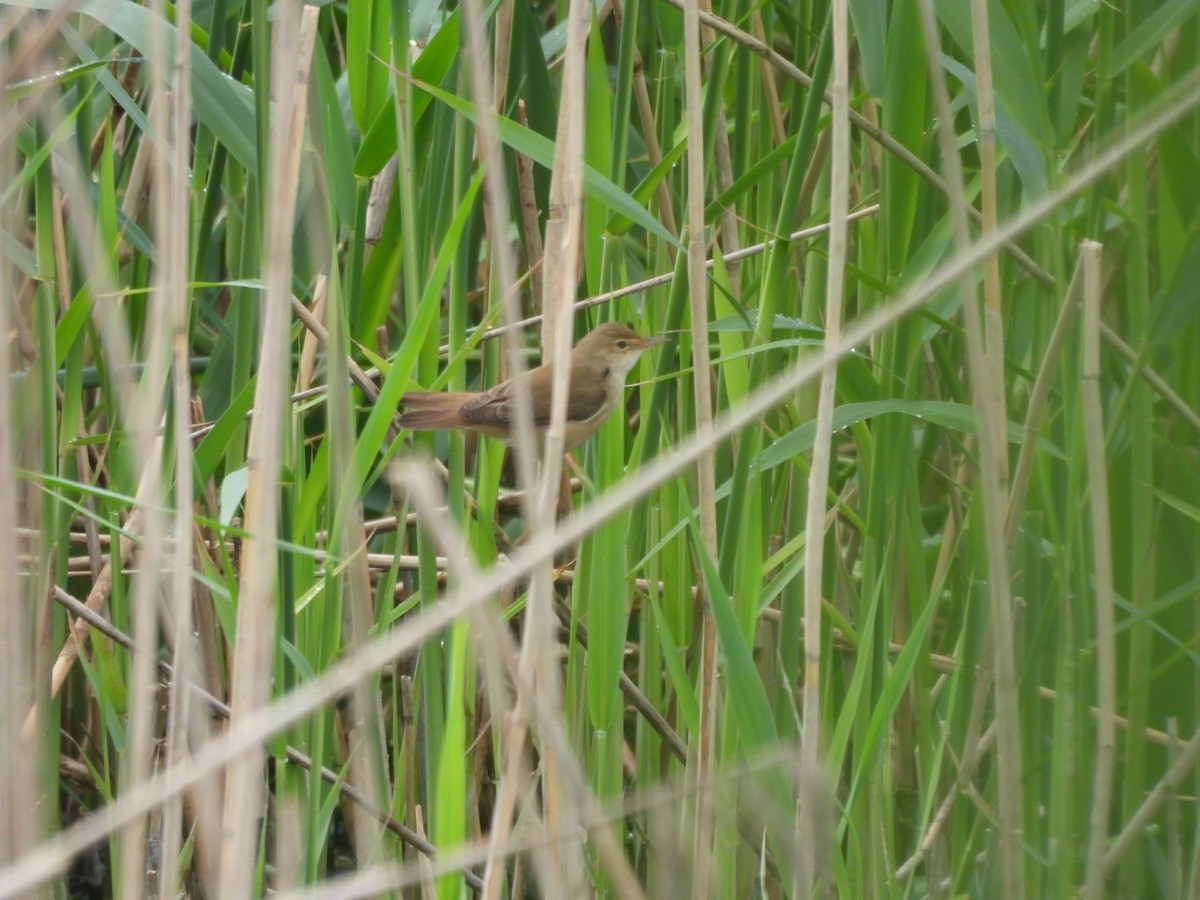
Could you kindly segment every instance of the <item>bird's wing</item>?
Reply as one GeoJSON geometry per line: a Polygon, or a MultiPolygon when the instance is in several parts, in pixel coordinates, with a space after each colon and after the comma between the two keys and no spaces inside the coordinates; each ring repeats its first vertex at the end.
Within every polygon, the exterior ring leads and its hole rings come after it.
{"type": "MultiPolygon", "coordinates": [[[[511,428],[516,419],[516,407],[514,379],[509,379],[480,394],[461,407],[460,413],[464,420],[472,424],[511,428]]],[[[531,385],[543,380],[550,380],[537,377],[544,366],[526,373],[525,378],[531,385]]],[[[539,416],[535,408],[534,419],[537,425],[539,416]]],[[[548,422],[548,408],[545,417],[548,422]]]]}
{"type": "MultiPolygon", "coordinates": [[[[515,379],[509,379],[470,400],[461,407],[460,413],[464,420],[472,424],[512,427],[516,418],[515,379]]],[[[606,383],[604,379],[573,378],[567,412],[567,422],[577,422],[589,419],[603,408],[606,398],[606,383]]],[[[553,380],[553,366],[543,365],[527,372],[525,378],[530,387],[534,425],[541,428],[548,427],[550,419],[550,390],[553,380]]]]}
{"type": "Polygon", "coordinates": [[[608,393],[608,384],[607,369],[602,377],[597,378],[595,373],[584,373],[575,369],[572,374],[572,381],[567,410],[567,423],[581,422],[591,419],[602,411],[606,404],[608,393]]]}

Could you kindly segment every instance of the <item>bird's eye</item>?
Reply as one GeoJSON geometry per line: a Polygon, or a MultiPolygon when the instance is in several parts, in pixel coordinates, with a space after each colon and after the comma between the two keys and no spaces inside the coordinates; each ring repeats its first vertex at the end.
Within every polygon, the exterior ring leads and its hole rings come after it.
{"type": "Polygon", "coordinates": [[[624,340],[618,340],[617,345],[618,349],[626,349],[628,343],[624,340]]]}

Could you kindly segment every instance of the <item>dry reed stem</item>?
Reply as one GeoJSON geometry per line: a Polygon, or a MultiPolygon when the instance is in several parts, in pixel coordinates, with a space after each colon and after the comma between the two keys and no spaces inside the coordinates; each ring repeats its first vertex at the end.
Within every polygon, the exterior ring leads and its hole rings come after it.
{"type": "Polygon", "coordinates": [[[1086,452],[1093,557],[1096,622],[1096,659],[1099,714],[1088,848],[1087,878],[1082,890],[1083,897],[1098,898],[1103,895],[1105,871],[1103,864],[1112,797],[1116,736],[1115,720],[1117,697],[1115,602],[1112,562],[1111,517],[1108,489],[1108,471],[1100,377],[1100,314],[1102,299],[1102,245],[1087,240],[1081,248],[1083,318],[1082,323],[1082,385],[1084,441],[1086,452]]]}
{"type": "MultiPolygon", "coordinates": [[[[687,125],[687,264],[696,429],[711,429],[713,411],[712,382],[710,376],[708,289],[705,273],[705,174],[700,16],[698,0],[684,2],[685,114],[687,125]]],[[[698,596],[700,619],[698,686],[699,723],[693,751],[688,760],[688,780],[695,790],[695,805],[690,811],[693,826],[691,896],[696,900],[710,896],[714,851],[715,824],[712,797],[706,789],[716,765],[716,725],[721,703],[717,680],[717,636],[708,593],[701,584],[698,596]]],[[[702,448],[695,461],[701,552],[718,560],[714,458],[713,447],[702,448]]]]}
{"type": "MultiPolygon", "coordinates": [[[[820,896],[831,881],[830,861],[833,835],[823,832],[830,818],[821,784],[826,772],[841,769],[841,761],[821,760],[820,700],[822,589],[824,571],[826,503],[832,459],[833,414],[836,403],[837,365],[822,369],[818,390],[815,433],[807,489],[805,530],[804,619],[810,626],[804,629],[804,654],[802,700],[801,764],[803,773],[797,815],[799,862],[793,876],[794,896],[820,896]]],[[[849,40],[848,12],[845,0],[834,0],[832,8],[833,60],[831,78],[832,137],[829,256],[825,297],[825,340],[834,344],[840,340],[847,259],[851,148],[849,138],[849,40]]]]}
{"type": "MultiPolygon", "coordinates": [[[[998,751],[999,870],[1003,896],[1015,900],[1025,893],[1024,856],[1022,845],[1022,765],[1015,653],[1015,636],[1007,550],[1004,528],[1007,506],[1007,447],[1003,437],[1003,405],[1001,372],[991,362],[1000,349],[990,347],[981,317],[974,282],[966,269],[959,278],[973,403],[978,413],[979,482],[983,508],[990,618],[989,633],[998,751]]],[[[949,192],[956,247],[961,254],[971,245],[968,209],[962,189],[964,182],[950,116],[949,94],[938,54],[939,40],[930,0],[921,3],[930,81],[939,120],[938,136],[947,184],[956,189],[949,192]]],[[[980,679],[971,720],[974,725],[983,702],[984,679],[980,679]]],[[[981,243],[995,245],[996,228],[981,235],[981,243]]],[[[981,260],[985,264],[991,253],[984,253],[981,260]]]]}
{"type": "MultiPolygon", "coordinates": [[[[276,487],[283,460],[282,438],[288,369],[288,324],[291,301],[292,231],[307,106],[307,91],[319,9],[282,4],[277,10],[272,33],[271,85],[276,104],[269,151],[269,182],[264,193],[273,203],[264,213],[266,237],[262,338],[248,457],[249,475],[245,500],[247,537],[243,551],[243,569],[238,593],[237,630],[231,691],[232,727],[255,718],[269,697],[273,640],[279,495],[276,487]]],[[[247,747],[227,772],[218,894],[231,897],[241,895],[252,882],[257,845],[255,837],[263,794],[261,750],[247,747]]]]}

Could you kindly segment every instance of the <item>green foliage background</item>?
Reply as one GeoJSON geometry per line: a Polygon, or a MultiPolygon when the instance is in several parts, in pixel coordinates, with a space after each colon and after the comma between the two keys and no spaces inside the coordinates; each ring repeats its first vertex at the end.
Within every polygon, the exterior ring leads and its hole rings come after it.
{"type": "Polygon", "coordinates": [[[714,3],[702,61],[707,322],[688,307],[684,12],[664,0],[592,6],[583,105],[561,113],[568,2],[479,6],[491,60],[468,51],[467,8],[437,0],[352,0],[318,5],[311,55],[299,38],[299,6],[219,0],[181,5],[35,0],[0,6],[0,266],[4,383],[0,391],[0,595],[3,660],[0,897],[35,888],[90,896],[314,890],[337,878],[351,897],[420,884],[444,897],[477,889],[663,896],[1195,896],[1200,846],[1195,803],[1200,714],[1200,189],[1200,20],[1194,2],[933,1],[938,48],[922,32],[923,0],[849,1],[851,143],[841,178],[831,160],[832,4],[818,0],[714,3]],[[581,275],[574,335],[613,318],[674,339],[634,369],[628,407],[577,453],[575,505],[553,573],[562,629],[539,632],[560,666],[561,691],[505,660],[531,643],[527,590],[547,567],[498,442],[396,432],[391,416],[404,389],[478,389],[502,373],[503,253],[512,253],[522,315],[540,311],[540,231],[550,215],[560,113],[585,129],[581,275]],[[841,189],[852,209],[842,302],[851,344],[825,348],[831,192],[841,189]],[[815,428],[821,348],[840,351],[830,446],[815,428]],[[816,453],[831,453],[823,534],[808,534],[809,474],[816,453]],[[102,618],[73,666],[69,600],[90,600],[102,618]],[[247,748],[257,791],[242,799],[216,773],[247,748]],[[440,458],[437,503],[420,504],[422,468],[392,469],[396,460],[440,458]],[[819,624],[805,612],[809,544],[822,559],[819,624]],[[696,374],[710,381],[721,435],[696,410],[696,374]],[[707,499],[691,455],[709,445],[717,496],[707,499]],[[798,765],[802,732],[811,724],[821,749],[816,771],[798,765]],[[234,682],[239,651],[263,667],[244,695],[234,682]],[[970,304],[984,319],[987,359],[973,358],[970,304]],[[498,167],[482,167],[485,122],[503,145],[498,167]],[[259,564],[246,521],[276,529],[259,564]],[[716,691],[705,681],[704,634],[718,648],[716,691]],[[256,457],[255,426],[280,440],[276,457],[256,457]],[[474,64],[498,83],[483,103],[471,85],[474,64]],[[508,185],[508,209],[489,205],[487,178],[508,185]],[[956,245],[955,206],[981,211],[956,245]],[[962,176],[939,150],[938,128],[950,130],[962,176]],[[710,346],[711,371],[694,371],[692,342],[710,346]],[[821,655],[805,661],[804,629],[819,628],[821,655]],[[701,536],[706,505],[718,527],[715,553],[701,536]],[[801,703],[804,680],[820,688],[818,711],[801,703]],[[1001,506],[986,501],[982,478],[996,478],[1001,506]],[[268,598],[256,623],[246,597],[268,598]],[[973,48],[986,36],[990,71],[973,48]]]}

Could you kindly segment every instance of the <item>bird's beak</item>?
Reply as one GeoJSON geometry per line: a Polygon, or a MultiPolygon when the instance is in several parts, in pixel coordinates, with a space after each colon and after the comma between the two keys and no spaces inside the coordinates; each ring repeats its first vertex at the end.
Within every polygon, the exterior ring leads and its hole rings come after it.
{"type": "Polygon", "coordinates": [[[643,339],[643,345],[647,347],[660,344],[664,344],[669,342],[669,338],[663,337],[647,337],[643,339]]]}

